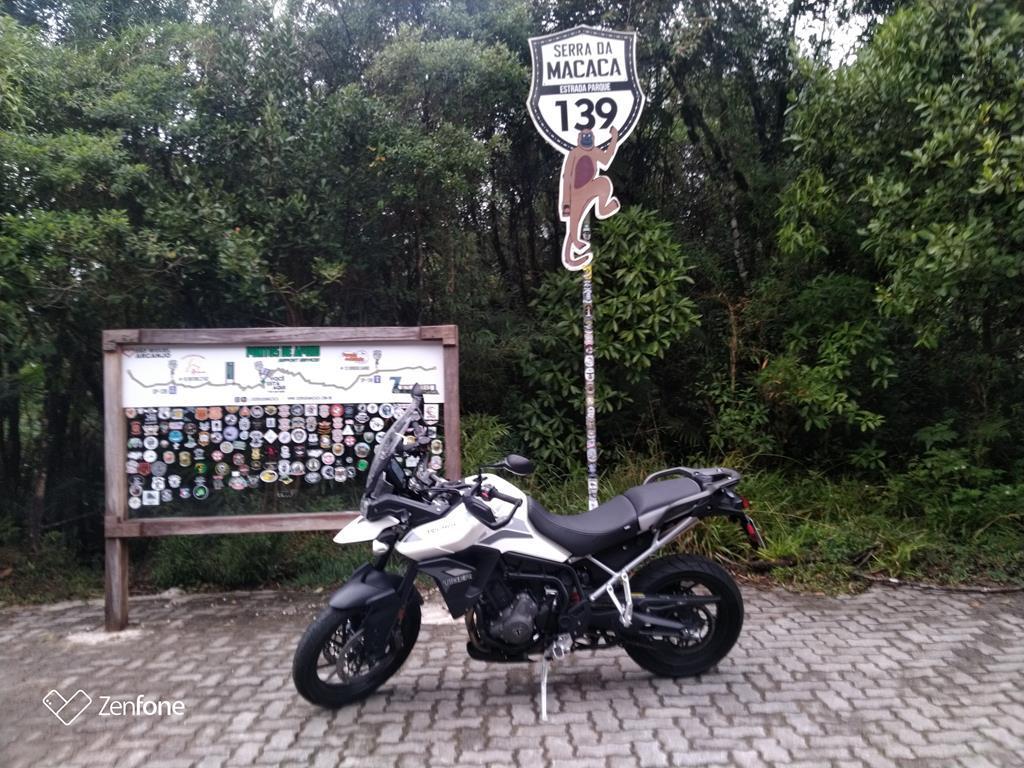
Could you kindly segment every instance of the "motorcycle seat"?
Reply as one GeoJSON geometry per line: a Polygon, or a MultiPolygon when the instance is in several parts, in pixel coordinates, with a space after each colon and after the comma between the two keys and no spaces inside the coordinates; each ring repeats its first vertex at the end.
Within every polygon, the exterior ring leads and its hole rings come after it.
{"type": "Polygon", "coordinates": [[[692,496],[701,492],[700,486],[694,481],[687,478],[679,478],[635,487],[603,503],[594,509],[577,515],[555,515],[531,498],[528,505],[528,520],[539,532],[575,556],[589,555],[635,538],[639,533],[654,527],[666,512],[679,506],[692,496]]]}

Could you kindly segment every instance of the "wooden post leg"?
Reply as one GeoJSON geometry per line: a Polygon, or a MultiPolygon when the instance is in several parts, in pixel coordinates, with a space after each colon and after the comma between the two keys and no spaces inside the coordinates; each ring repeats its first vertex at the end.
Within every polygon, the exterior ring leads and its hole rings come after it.
{"type": "Polygon", "coordinates": [[[121,538],[106,538],[105,543],[105,627],[107,631],[119,631],[125,629],[128,623],[128,578],[129,558],[126,539],[121,538]]]}

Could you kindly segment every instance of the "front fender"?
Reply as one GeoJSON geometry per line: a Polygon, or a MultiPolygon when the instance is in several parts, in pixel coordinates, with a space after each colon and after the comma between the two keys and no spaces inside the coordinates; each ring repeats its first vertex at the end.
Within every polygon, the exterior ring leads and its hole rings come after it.
{"type": "MultiPolygon", "coordinates": [[[[363,564],[353,574],[347,582],[334,592],[329,601],[331,607],[344,610],[366,606],[377,606],[393,600],[396,608],[403,579],[400,575],[381,571],[368,564],[363,564]]],[[[413,589],[412,593],[421,606],[423,601],[417,590],[413,589]]]]}
{"type": "MultiPolygon", "coordinates": [[[[403,577],[396,574],[381,571],[369,564],[364,564],[357,569],[349,580],[333,593],[329,601],[330,607],[340,610],[366,609],[362,621],[367,640],[374,646],[381,643],[398,617],[402,602],[403,577]]],[[[411,594],[418,604],[422,605],[422,598],[410,581],[411,594]]],[[[410,573],[408,578],[414,578],[414,573],[410,573]]]]}

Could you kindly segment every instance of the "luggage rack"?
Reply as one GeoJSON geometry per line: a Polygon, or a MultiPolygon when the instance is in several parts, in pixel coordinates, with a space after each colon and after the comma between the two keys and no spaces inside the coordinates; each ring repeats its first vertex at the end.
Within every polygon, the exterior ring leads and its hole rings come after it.
{"type": "Polygon", "coordinates": [[[657,471],[647,476],[642,483],[646,485],[672,476],[682,476],[697,482],[704,491],[712,492],[726,486],[734,484],[741,479],[741,475],[734,470],[720,467],[700,468],[692,468],[680,466],[657,471]]]}

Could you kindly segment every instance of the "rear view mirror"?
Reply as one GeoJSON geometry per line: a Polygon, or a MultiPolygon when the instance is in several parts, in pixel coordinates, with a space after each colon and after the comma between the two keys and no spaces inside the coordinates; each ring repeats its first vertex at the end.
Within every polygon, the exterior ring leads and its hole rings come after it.
{"type": "Polygon", "coordinates": [[[531,460],[518,454],[508,454],[498,466],[518,476],[528,476],[534,472],[534,466],[531,460]]]}

